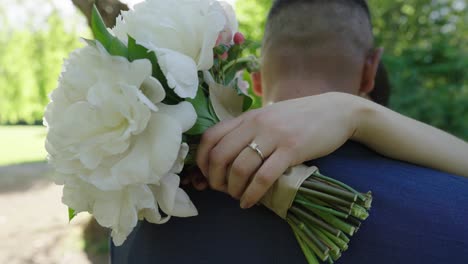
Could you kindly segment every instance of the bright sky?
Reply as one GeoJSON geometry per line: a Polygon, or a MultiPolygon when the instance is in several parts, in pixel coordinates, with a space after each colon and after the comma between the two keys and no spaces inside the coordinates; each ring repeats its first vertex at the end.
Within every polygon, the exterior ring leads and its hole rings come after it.
{"type": "MultiPolygon", "coordinates": [[[[0,31],[3,27],[22,28],[32,28],[36,29],[44,26],[48,17],[54,9],[58,10],[60,14],[68,24],[67,26],[78,26],[78,28],[86,28],[86,21],[72,4],[71,0],[13,0],[15,1],[7,0],[0,0],[0,31]],[[7,1],[9,3],[2,4],[7,1]]],[[[144,1],[142,0],[120,0],[131,7],[135,4],[144,1]]],[[[236,0],[224,0],[233,4],[236,0]]]]}

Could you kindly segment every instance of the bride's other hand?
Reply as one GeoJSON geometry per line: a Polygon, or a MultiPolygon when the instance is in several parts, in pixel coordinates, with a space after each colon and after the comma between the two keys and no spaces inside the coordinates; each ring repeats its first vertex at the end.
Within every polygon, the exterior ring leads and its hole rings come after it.
{"type": "Polygon", "coordinates": [[[228,193],[233,197],[241,200],[241,208],[248,208],[257,203],[276,180],[290,167],[329,154],[345,143],[354,134],[356,127],[356,100],[364,100],[357,97],[342,93],[327,93],[318,95],[280,102],[260,109],[248,112],[234,119],[222,122],[206,131],[202,139],[197,155],[197,163],[213,189],[228,193]],[[259,153],[248,145],[253,142],[258,145],[259,153]]]}
{"type": "Polygon", "coordinates": [[[181,185],[182,185],[186,186],[191,184],[196,190],[201,191],[202,191],[208,188],[208,184],[207,179],[206,179],[198,168],[194,168],[186,172],[184,176],[181,181],[181,185]]]}

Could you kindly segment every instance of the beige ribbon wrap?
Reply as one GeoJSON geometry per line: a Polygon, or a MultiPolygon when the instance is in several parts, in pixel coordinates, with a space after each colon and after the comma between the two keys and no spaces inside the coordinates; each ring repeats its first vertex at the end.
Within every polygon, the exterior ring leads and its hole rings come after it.
{"type": "Polygon", "coordinates": [[[286,220],[287,213],[293,202],[299,188],[306,179],[318,170],[318,168],[314,166],[310,167],[302,164],[289,168],[287,172],[280,177],[268,191],[262,199],[261,203],[282,218],[286,220]]]}

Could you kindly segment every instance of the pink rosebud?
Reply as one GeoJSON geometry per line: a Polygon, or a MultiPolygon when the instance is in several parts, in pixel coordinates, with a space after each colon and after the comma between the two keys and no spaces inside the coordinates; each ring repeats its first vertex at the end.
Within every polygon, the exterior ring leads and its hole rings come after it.
{"type": "Polygon", "coordinates": [[[234,38],[234,40],[233,38],[235,44],[237,45],[241,45],[245,43],[245,38],[243,34],[239,32],[237,32],[236,34],[235,32],[234,38]]]}
{"type": "Polygon", "coordinates": [[[225,61],[226,60],[228,59],[228,52],[227,52],[223,53],[223,54],[219,56],[221,60],[225,61]]]}

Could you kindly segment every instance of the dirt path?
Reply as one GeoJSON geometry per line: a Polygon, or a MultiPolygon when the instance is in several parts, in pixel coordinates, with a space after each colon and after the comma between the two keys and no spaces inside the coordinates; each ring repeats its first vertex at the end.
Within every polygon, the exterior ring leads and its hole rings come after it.
{"type": "Polygon", "coordinates": [[[45,163],[34,163],[30,164],[0,167],[0,263],[17,264],[38,264],[71,263],[75,264],[100,263],[107,263],[106,256],[97,257],[89,257],[83,250],[85,242],[82,237],[83,230],[89,221],[89,215],[80,215],[69,224],[67,217],[67,207],[60,203],[61,193],[61,187],[53,184],[49,178],[50,174],[45,163]]]}

